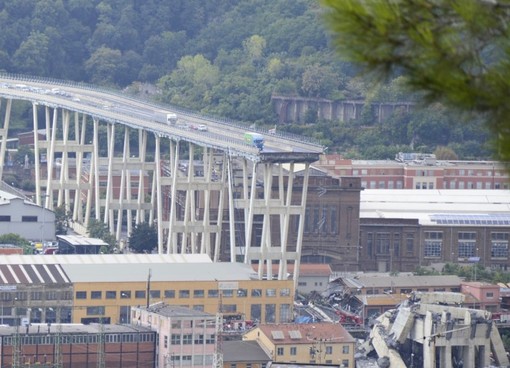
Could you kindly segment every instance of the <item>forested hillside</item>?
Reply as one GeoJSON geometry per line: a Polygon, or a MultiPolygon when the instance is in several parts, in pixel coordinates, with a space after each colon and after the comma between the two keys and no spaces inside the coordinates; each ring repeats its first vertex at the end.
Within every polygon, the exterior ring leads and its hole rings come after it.
{"type": "MultiPolygon", "coordinates": [[[[399,76],[380,87],[367,77],[358,75],[352,65],[341,61],[331,48],[318,1],[312,0],[79,0],[5,0],[0,3],[0,71],[87,82],[135,91],[140,84],[156,85],[158,92],[152,98],[206,113],[271,127],[278,121],[271,104],[271,95],[275,94],[332,99],[364,99],[368,101],[421,101],[404,91],[399,76]]],[[[443,154],[461,158],[490,158],[486,145],[487,135],[478,121],[464,121],[462,116],[435,104],[418,107],[410,115],[398,111],[384,123],[376,123],[368,112],[357,122],[318,121],[313,113],[309,114],[306,124],[277,127],[318,138],[331,150],[355,158],[391,158],[399,151],[415,151],[434,152],[438,146],[443,154]]]]}

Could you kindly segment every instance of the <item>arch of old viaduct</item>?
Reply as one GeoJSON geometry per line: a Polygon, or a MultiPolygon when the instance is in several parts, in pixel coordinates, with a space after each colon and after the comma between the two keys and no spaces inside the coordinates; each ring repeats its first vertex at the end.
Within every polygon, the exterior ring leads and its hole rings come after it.
{"type": "MultiPolygon", "coordinates": [[[[318,118],[328,120],[335,120],[343,122],[347,122],[351,120],[359,119],[366,104],[364,100],[331,100],[320,98],[312,98],[293,96],[280,96],[274,95],[272,98],[273,109],[279,118],[279,123],[300,122],[304,122],[305,118],[306,112],[311,109],[317,110],[318,118]]],[[[402,109],[409,112],[415,104],[410,102],[371,102],[370,107],[373,115],[376,121],[380,122],[387,118],[397,109],[402,109]]]]}

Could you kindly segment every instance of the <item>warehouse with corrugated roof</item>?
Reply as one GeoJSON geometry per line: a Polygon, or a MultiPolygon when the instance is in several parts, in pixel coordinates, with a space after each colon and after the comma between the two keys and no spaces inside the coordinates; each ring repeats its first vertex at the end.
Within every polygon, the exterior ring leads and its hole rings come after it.
{"type": "Polygon", "coordinates": [[[294,293],[292,280],[260,280],[250,265],[242,263],[213,263],[207,255],[201,254],[162,254],[61,255],[16,255],[0,257],[0,324],[18,325],[24,323],[91,323],[95,322],[118,323],[128,323],[130,318],[130,307],[162,302],[184,306],[209,313],[223,312],[225,318],[255,320],[271,323],[291,321],[294,293]]]}
{"type": "Polygon", "coordinates": [[[361,271],[411,272],[420,267],[437,265],[440,269],[445,263],[459,263],[469,266],[475,264],[494,269],[508,270],[510,264],[508,247],[510,230],[510,191],[506,190],[365,190],[361,192],[360,209],[360,227],[359,261],[361,271]]]}

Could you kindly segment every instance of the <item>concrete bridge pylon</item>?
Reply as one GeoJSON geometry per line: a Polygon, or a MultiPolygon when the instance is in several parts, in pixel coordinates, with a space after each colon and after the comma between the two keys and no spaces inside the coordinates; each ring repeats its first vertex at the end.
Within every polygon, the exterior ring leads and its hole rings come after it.
{"type": "MultiPolygon", "coordinates": [[[[256,265],[258,279],[268,278],[287,279],[287,264],[294,263],[294,281],[297,279],[302,245],[309,165],[318,158],[317,147],[301,142],[293,143],[277,136],[268,136],[268,148],[261,152],[239,139],[240,133],[225,132],[223,137],[216,133],[202,133],[186,130],[178,130],[172,126],[137,116],[133,113],[123,115],[109,110],[97,114],[98,108],[72,103],[73,107],[54,102],[59,98],[54,96],[35,98],[30,90],[15,91],[17,95],[6,97],[0,85],[0,112],[4,112],[0,132],[0,160],[5,161],[8,133],[13,101],[27,99],[32,105],[35,193],[34,202],[48,209],[64,208],[71,218],[71,228],[80,233],[85,233],[92,220],[99,221],[106,225],[119,244],[125,244],[136,225],[145,222],[155,226],[158,236],[157,252],[172,254],[194,253],[207,254],[213,261],[243,262],[256,265]],[[298,171],[300,176],[299,192],[293,189],[298,171]],[[297,239],[292,245],[288,239],[297,239]]],[[[210,121],[209,126],[221,132],[222,126],[210,121]]],[[[124,103],[131,108],[139,104],[130,100],[124,103]]],[[[185,119],[200,119],[193,114],[185,119]]],[[[86,93],[93,93],[82,90],[82,101],[86,93]]],[[[161,110],[156,110],[152,113],[156,116],[161,110]]]]}

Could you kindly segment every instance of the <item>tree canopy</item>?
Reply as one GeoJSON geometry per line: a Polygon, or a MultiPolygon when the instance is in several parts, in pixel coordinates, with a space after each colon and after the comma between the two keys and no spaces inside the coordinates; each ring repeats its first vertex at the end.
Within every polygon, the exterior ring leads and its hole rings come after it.
{"type": "Polygon", "coordinates": [[[102,247],[101,252],[104,253],[112,253],[116,246],[116,241],[115,237],[109,230],[108,225],[101,221],[95,219],[91,219],[87,229],[89,237],[100,239],[109,245],[106,247],[102,247]]]}
{"type": "Polygon", "coordinates": [[[149,253],[153,250],[158,247],[158,236],[157,231],[155,227],[145,222],[137,224],[134,228],[129,238],[129,246],[131,250],[137,253],[149,253]]]}
{"type": "MultiPolygon", "coordinates": [[[[412,81],[406,68],[421,75],[422,68],[426,71],[425,78],[436,78],[434,93],[444,93],[466,86],[465,93],[483,83],[471,85],[456,72],[451,77],[447,71],[460,57],[429,61],[428,56],[449,55],[451,49],[466,56],[465,69],[477,77],[475,64],[467,58],[478,43],[491,46],[479,50],[480,58],[491,68],[503,63],[506,52],[494,40],[501,38],[497,33],[505,15],[500,5],[479,5],[473,0],[466,0],[476,8],[462,9],[463,1],[444,0],[378,1],[324,1],[325,9],[316,0],[217,0],[210,2],[195,0],[153,0],[129,2],[114,0],[0,0],[0,71],[93,83],[133,93],[139,90],[143,97],[224,118],[228,118],[269,129],[278,124],[278,129],[315,137],[335,152],[350,158],[369,159],[388,159],[400,151],[414,150],[431,154],[439,145],[451,149],[461,159],[489,159],[491,152],[487,149],[488,129],[478,127],[481,121],[490,121],[494,132],[500,124],[493,116],[484,116],[492,94],[481,88],[475,102],[486,109],[473,107],[464,109],[479,114],[454,114],[448,99],[432,95],[437,103],[418,105],[410,111],[397,111],[386,121],[378,122],[369,106],[381,102],[421,102],[421,94],[409,92],[406,86],[412,81]],[[318,107],[311,107],[304,115],[304,121],[281,123],[273,105],[273,95],[309,100],[364,100],[367,106],[361,118],[350,121],[320,119],[318,107]],[[383,84],[376,84],[371,74],[359,73],[359,58],[357,53],[369,58],[371,69],[381,59],[386,63],[379,69],[392,72],[383,84]],[[464,30],[470,21],[458,22],[460,34],[475,43],[459,43],[455,33],[457,25],[448,25],[459,13],[468,19],[482,6],[496,6],[495,16],[487,10],[473,21],[478,28],[464,30]],[[325,14],[343,33],[329,31],[324,20],[325,14]],[[415,54],[424,64],[415,69],[408,62],[415,54]],[[331,46],[333,40],[338,46],[346,59],[339,58],[331,46]],[[416,30],[409,28],[418,22],[421,13],[425,14],[423,24],[416,30]],[[432,15],[415,10],[432,4],[432,15]],[[487,34],[478,31],[488,19],[491,23],[487,34]],[[437,27],[434,23],[434,14],[443,21],[437,27]],[[348,16],[360,13],[360,19],[353,21],[348,16]],[[462,121],[462,128],[453,127],[453,121],[462,121]],[[353,27],[358,33],[352,34],[342,31],[353,27]],[[392,42],[402,42],[395,52],[392,42]],[[443,30],[452,37],[439,37],[443,30]],[[391,57],[404,62],[391,64],[391,57]],[[435,54],[433,46],[437,43],[440,50],[435,54]],[[355,22],[366,23],[361,29],[355,22]]],[[[31,104],[18,102],[13,105],[9,134],[31,130],[31,104]]],[[[508,78],[504,78],[497,84],[497,74],[490,74],[492,84],[505,88],[508,78]]]]}
{"type": "Polygon", "coordinates": [[[510,6],[507,2],[470,0],[415,0],[395,1],[321,0],[326,10],[325,18],[334,36],[334,43],[342,57],[361,66],[362,70],[383,79],[396,75],[404,75],[411,90],[422,93],[426,99],[440,102],[448,106],[482,115],[486,124],[492,131],[498,157],[504,161],[510,161],[510,105],[507,100],[510,93],[510,36],[510,6]]]}

